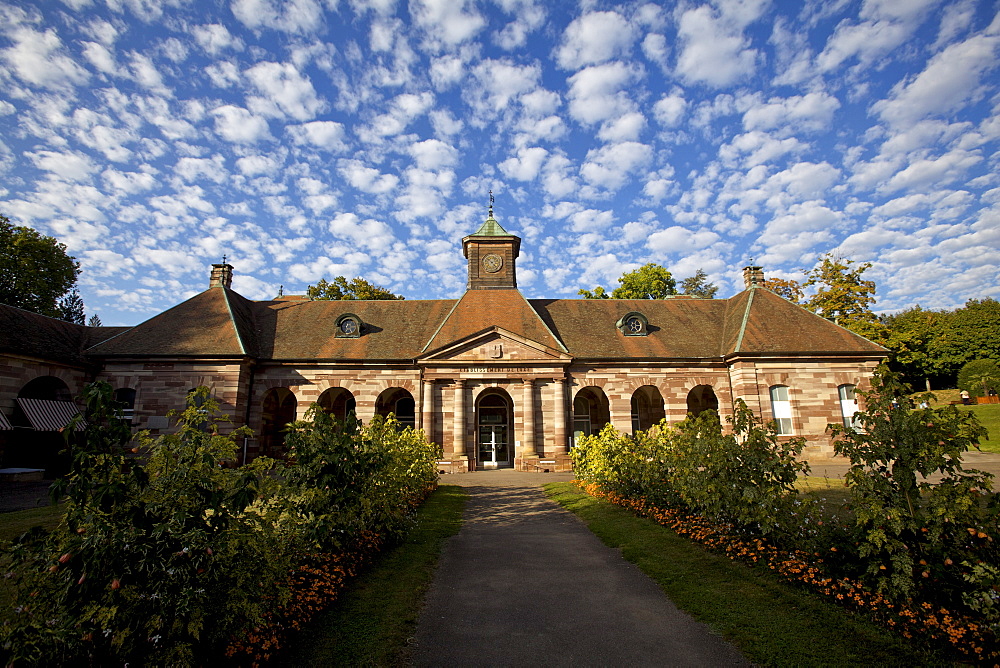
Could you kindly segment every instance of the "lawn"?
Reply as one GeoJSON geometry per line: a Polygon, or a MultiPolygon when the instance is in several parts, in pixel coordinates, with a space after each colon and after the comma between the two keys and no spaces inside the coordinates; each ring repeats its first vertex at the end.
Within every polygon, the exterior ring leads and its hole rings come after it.
{"type": "Polygon", "coordinates": [[[975,414],[979,421],[989,431],[989,438],[980,442],[980,449],[987,452],[1000,453],[1000,404],[982,404],[984,405],[965,406],[961,406],[959,410],[966,410],[975,414]]]}
{"type": "Polygon", "coordinates": [[[570,483],[553,483],[545,486],[548,494],[565,507],[578,515],[606,545],[620,549],[624,558],[635,564],[658,584],[675,604],[712,628],[738,647],[755,664],[775,666],[821,665],[832,666],[867,665],[928,665],[948,662],[892,634],[861,616],[846,611],[803,590],[781,582],[769,572],[742,564],[712,553],[650,520],[637,517],[624,509],[589,496],[570,483]]]}
{"type": "Polygon", "coordinates": [[[290,648],[276,661],[279,666],[379,666],[407,665],[408,640],[413,637],[424,595],[431,582],[445,540],[459,531],[466,495],[462,487],[442,484],[419,509],[417,525],[402,544],[386,553],[349,585],[342,598],[294,637],[290,648]]]}
{"type": "MultiPolygon", "coordinates": [[[[30,529],[37,526],[50,531],[59,525],[64,513],[64,508],[59,505],[49,505],[40,507],[0,514],[0,542],[5,543],[18,537],[30,529]]],[[[12,604],[13,592],[8,579],[2,579],[0,586],[0,620],[6,619],[9,610],[12,604]]],[[[5,547],[0,553],[0,568],[6,573],[8,562],[8,555],[5,547]]]]}

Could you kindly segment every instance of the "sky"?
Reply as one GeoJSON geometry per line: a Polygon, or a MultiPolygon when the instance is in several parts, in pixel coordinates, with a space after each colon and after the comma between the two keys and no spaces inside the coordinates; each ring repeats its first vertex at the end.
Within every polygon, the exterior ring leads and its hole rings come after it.
{"type": "Polygon", "coordinates": [[[88,311],[107,325],[133,325],[207,288],[211,264],[226,260],[234,266],[233,289],[252,300],[299,293],[321,278],[360,276],[410,299],[454,298],[468,279],[460,242],[484,221],[492,190],[496,219],[522,240],[517,285],[527,298],[576,298],[579,288],[615,287],[618,276],[651,261],[668,268],[679,281],[703,269],[725,298],[742,290],[742,266],[759,264],[768,276],[801,280],[825,253],[873,265],[864,275],[877,283],[878,313],[913,307],[952,309],[973,298],[1000,297],[1000,4],[967,0],[624,2],[521,0],[55,0],[0,2],[0,213],[63,242],[82,267],[78,285],[88,311]]]}

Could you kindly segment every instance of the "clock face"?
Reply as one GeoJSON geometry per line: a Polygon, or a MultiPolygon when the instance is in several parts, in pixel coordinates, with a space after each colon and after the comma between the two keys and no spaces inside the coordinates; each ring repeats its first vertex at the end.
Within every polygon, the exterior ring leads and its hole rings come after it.
{"type": "Polygon", "coordinates": [[[500,270],[503,265],[503,260],[501,256],[496,254],[491,253],[482,258],[482,267],[489,273],[494,273],[500,270]]]}

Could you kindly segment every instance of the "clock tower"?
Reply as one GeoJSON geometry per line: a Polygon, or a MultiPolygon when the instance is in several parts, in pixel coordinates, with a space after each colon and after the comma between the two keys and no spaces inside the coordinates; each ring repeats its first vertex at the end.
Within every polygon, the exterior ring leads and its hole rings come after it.
{"type": "Polygon", "coordinates": [[[493,216],[492,194],[488,217],[476,233],[463,238],[463,253],[468,261],[468,290],[495,289],[516,289],[515,261],[519,254],[520,238],[506,232],[493,216]]]}

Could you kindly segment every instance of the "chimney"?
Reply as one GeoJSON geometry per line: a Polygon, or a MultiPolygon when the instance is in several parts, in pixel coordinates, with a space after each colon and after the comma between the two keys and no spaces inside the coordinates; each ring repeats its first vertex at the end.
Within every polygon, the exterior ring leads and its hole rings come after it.
{"type": "Polygon", "coordinates": [[[210,287],[221,287],[231,288],[233,269],[232,265],[225,263],[220,264],[213,264],[210,279],[210,287]]]}
{"type": "Polygon", "coordinates": [[[763,286],[764,280],[764,274],[761,266],[748,266],[743,268],[743,276],[745,287],[748,289],[755,286],[763,286]]]}

